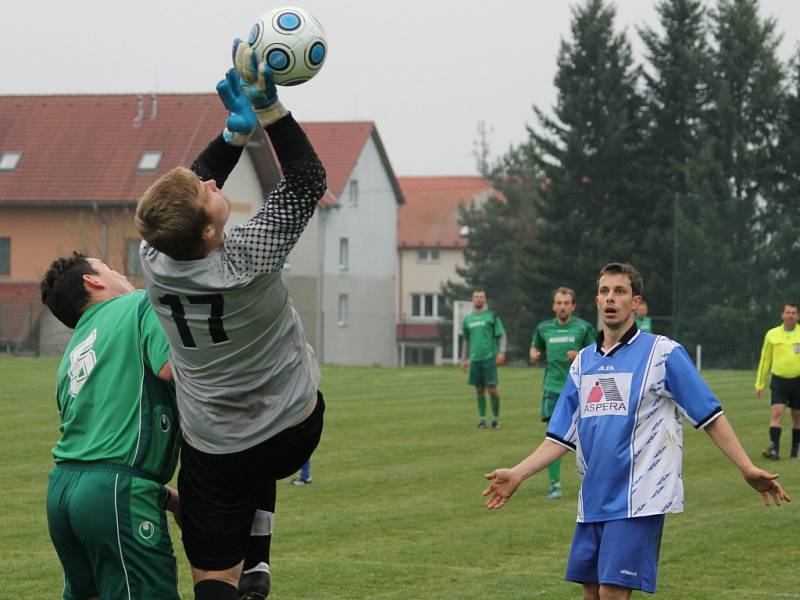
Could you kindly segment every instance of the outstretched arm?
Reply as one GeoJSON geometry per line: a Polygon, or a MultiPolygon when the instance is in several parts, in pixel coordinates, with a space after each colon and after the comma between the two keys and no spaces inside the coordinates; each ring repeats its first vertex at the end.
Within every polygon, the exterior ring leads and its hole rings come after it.
{"type": "Polygon", "coordinates": [[[242,92],[242,83],[238,74],[234,69],[229,69],[224,80],[217,84],[217,93],[229,113],[224,131],[208,145],[195,160],[190,168],[203,181],[214,180],[219,188],[223,187],[226,180],[238,162],[244,148],[258,124],[257,116],[248,97],[242,92]]]}
{"type": "Polygon", "coordinates": [[[740,471],[748,484],[761,494],[765,504],[769,506],[769,496],[779,507],[782,501],[792,501],[789,496],[777,481],[779,474],[771,474],[755,466],[751,461],[742,447],[732,427],[724,415],[720,415],[705,428],[706,432],[723,453],[740,471]]]}
{"type": "Polygon", "coordinates": [[[546,438],[534,452],[516,466],[510,469],[506,468],[497,469],[483,476],[490,481],[489,486],[483,491],[482,496],[492,496],[486,500],[485,505],[486,509],[498,509],[503,507],[525,479],[544,469],[556,460],[562,457],[569,450],[564,446],[560,445],[546,438]]]}
{"type": "Polygon", "coordinates": [[[271,70],[265,62],[258,63],[248,44],[236,39],[233,48],[235,71],[242,81],[241,90],[254,111],[258,122],[264,127],[283,171],[283,177],[254,217],[248,222],[233,229],[223,245],[242,273],[255,274],[280,271],[286,258],[304,230],[327,187],[325,171],[307,137],[299,125],[279,101],[271,70]]]}

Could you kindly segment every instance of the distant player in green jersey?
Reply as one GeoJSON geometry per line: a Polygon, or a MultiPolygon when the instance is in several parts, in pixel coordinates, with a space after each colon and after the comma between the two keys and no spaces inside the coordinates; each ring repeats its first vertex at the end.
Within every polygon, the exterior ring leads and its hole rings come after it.
{"type": "MultiPolygon", "coordinates": [[[[570,365],[581,349],[595,342],[596,333],[593,327],[587,322],[574,316],[576,308],[575,292],[571,288],[559,287],[554,293],[552,308],[556,317],[539,323],[533,335],[530,351],[530,360],[533,365],[544,355],[546,364],[541,412],[541,420],[546,423],[550,421],[559,395],[566,381],[570,365]]],[[[562,495],[560,476],[560,458],[548,467],[550,486],[548,499],[560,499],[562,495]]]]}
{"type": "Polygon", "coordinates": [[[461,360],[462,370],[469,373],[469,385],[475,386],[479,418],[477,428],[487,429],[485,392],[488,390],[491,399],[492,417],[491,425],[494,430],[500,427],[500,400],[497,388],[498,382],[497,367],[505,362],[505,356],[507,341],[505,331],[500,317],[486,308],[486,294],[483,289],[474,290],[472,298],[473,310],[463,321],[462,330],[464,341],[461,360]]]}
{"type": "Polygon", "coordinates": [[[643,299],[636,311],[635,323],[640,331],[648,332],[648,333],[652,332],[652,318],[648,316],[648,305],[643,299]]]}
{"type": "Polygon", "coordinates": [[[74,330],[57,373],[57,405],[61,417],[60,438],[52,452],[56,463],[49,477],[46,506],[49,532],[65,573],[64,600],[123,598],[133,600],[178,600],[176,565],[164,507],[180,516],[177,492],[165,485],[173,476],[178,456],[179,422],[173,386],[165,381],[172,379],[168,343],[144,291],[137,291],[127,279],[97,259],[75,253],[70,257],[55,260],[41,282],[41,299],[61,322],[74,330]]]}

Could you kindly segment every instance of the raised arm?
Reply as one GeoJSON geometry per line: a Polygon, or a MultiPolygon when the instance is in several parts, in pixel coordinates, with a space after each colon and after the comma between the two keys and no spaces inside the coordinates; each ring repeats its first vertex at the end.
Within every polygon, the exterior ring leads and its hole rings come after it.
{"type": "Polygon", "coordinates": [[[306,136],[290,113],[273,124],[269,125],[266,129],[284,172],[284,176],[259,210],[248,222],[233,229],[225,241],[225,249],[243,272],[253,274],[278,271],[282,268],[286,258],[306,227],[327,187],[324,169],[306,136]]]}
{"type": "Polygon", "coordinates": [[[265,129],[283,171],[284,176],[257,213],[250,221],[233,229],[224,244],[227,252],[242,273],[253,274],[280,271],[286,258],[307,225],[327,187],[324,169],[307,137],[299,125],[278,100],[277,91],[272,79],[271,71],[265,63],[258,64],[248,45],[237,39],[234,43],[234,64],[243,82],[242,89],[252,105],[258,120],[265,129]]]}
{"type": "Polygon", "coordinates": [[[235,69],[229,69],[224,80],[218,83],[217,92],[225,107],[229,112],[225,128],[200,154],[191,165],[191,170],[203,181],[215,180],[217,187],[221,188],[236,165],[245,147],[258,124],[257,115],[250,103],[249,97],[244,94],[241,80],[235,69]]]}

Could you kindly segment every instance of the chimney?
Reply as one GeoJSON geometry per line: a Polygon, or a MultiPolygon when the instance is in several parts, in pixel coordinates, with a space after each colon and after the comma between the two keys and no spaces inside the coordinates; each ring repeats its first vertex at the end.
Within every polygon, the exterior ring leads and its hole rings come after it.
{"type": "Polygon", "coordinates": [[[144,99],[142,95],[137,95],[137,113],[133,120],[133,127],[136,128],[140,127],[142,122],[144,118],[144,99]]]}
{"type": "Polygon", "coordinates": [[[156,120],[158,115],[158,108],[157,97],[154,93],[150,95],[151,103],[151,117],[150,115],[151,120],[156,120]]]}

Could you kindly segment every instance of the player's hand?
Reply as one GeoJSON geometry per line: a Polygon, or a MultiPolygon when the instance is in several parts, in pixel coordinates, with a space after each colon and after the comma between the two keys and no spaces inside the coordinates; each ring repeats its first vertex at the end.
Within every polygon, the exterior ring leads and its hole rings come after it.
{"type": "Polygon", "coordinates": [[[257,82],[258,75],[257,70],[258,61],[249,44],[238,37],[233,40],[232,47],[232,59],[233,65],[243,82],[254,84],[257,82]]]}
{"type": "Polygon", "coordinates": [[[763,397],[763,388],[761,389],[756,389],[756,396],[759,400],[760,399],[763,397]]]}
{"type": "Polygon", "coordinates": [[[462,371],[466,373],[468,369],[469,363],[469,361],[464,359],[462,359],[461,362],[461,367],[462,371]]]}
{"type": "Polygon", "coordinates": [[[490,481],[489,486],[482,492],[482,496],[491,496],[483,503],[487,509],[497,509],[502,508],[516,491],[522,482],[522,479],[515,475],[511,469],[505,468],[495,470],[483,476],[490,481]]]}
{"type": "Polygon", "coordinates": [[[573,350],[569,350],[571,351],[567,351],[567,358],[570,363],[574,361],[578,354],[578,352],[573,350]]]}
{"type": "Polygon", "coordinates": [[[234,146],[245,146],[258,123],[256,113],[242,90],[240,78],[235,69],[229,69],[224,80],[220,81],[216,87],[217,92],[229,114],[223,134],[225,141],[234,146]]]}
{"type": "Polygon", "coordinates": [[[169,494],[169,498],[165,507],[168,511],[173,513],[173,517],[178,527],[182,529],[181,508],[178,491],[174,488],[168,485],[163,486],[165,487],[169,494]]]}
{"type": "Polygon", "coordinates": [[[539,359],[540,357],[540,353],[537,348],[532,347],[530,350],[530,360],[531,364],[535,364],[539,359]]]}
{"type": "Polygon", "coordinates": [[[496,365],[500,366],[504,364],[505,362],[505,353],[503,352],[499,352],[496,356],[496,365]]]}
{"type": "Polygon", "coordinates": [[[751,467],[743,472],[743,476],[748,484],[761,494],[766,506],[770,506],[770,495],[776,506],[780,506],[782,501],[790,502],[791,498],[777,481],[779,474],[771,474],[751,464],[751,467]]]}
{"type": "Polygon", "coordinates": [[[242,90],[256,112],[259,121],[263,125],[271,124],[288,113],[279,100],[276,86],[273,80],[271,68],[264,62],[259,63],[249,44],[238,38],[233,41],[233,59],[234,67],[242,81],[242,90]]]}

